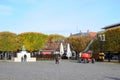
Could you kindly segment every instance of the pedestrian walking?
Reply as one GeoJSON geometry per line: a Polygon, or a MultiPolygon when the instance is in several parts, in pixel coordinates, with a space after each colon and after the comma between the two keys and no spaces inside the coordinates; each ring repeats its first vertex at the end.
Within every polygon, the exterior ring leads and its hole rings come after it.
{"type": "Polygon", "coordinates": [[[58,64],[59,64],[60,56],[61,55],[56,54],[55,57],[55,63],[58,64]]]}

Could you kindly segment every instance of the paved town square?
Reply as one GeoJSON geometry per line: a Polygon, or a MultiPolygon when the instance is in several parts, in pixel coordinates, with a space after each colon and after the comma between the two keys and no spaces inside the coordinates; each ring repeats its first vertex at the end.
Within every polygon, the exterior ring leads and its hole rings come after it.
{"type": "Polygon", "coordinates": [[[0,80],[120,80],[120,64],[103,63],[98,62],[94,64],[90,63],[86,64],[82,63],[79,63],[67,61],[61,61],[60,64],[55,64],[55,62],[53,61],[40,61],[36,62],[0,62],[0,80]]]}

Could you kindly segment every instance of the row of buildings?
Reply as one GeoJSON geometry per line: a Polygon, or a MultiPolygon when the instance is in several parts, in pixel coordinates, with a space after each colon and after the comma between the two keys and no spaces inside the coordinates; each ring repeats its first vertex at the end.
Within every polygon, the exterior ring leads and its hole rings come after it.
{"type": "MultiPolygon", "coordinates": [[[[89,36],[93,37],[96,36],[97,32],[92,32],[88,30],[87,32],[83,32],[81,31],[78,33],[72,34],[71,32],[70,36],[89,36]]],[[[120,23],[116,23],[118,24],[114,24],[103,27],[102,29],[104,29],[104,31],[110,30],[111,29],[120,28],[120,23]]]]}
{"type": "MultiPolygon", "coordinates": [[[[119,60],[120,63],[120,53],[119,52],[113,52],[113,51],[104,51],[105,55],[107,56],[108,61],[110,61],[110,59],[112,59],[115,58],[116,59],[119,60]],[[109,58],[108,58],[109,57],[109,58]]],[[[79,33],[76,33],[76,34],[71,34],[70,36],[91,36],[91,37],[95,37],[97,35],[97,32],[90,32],[89,30],[87,32],[81,32],[81,31],[79,33]]],[[[112,24],[112,25],[109,25],[102,28],[104,30],[100,32],[105,32],[109,30],[117,29],[120,28],[120,23],[117,23],[117,24],[112,24]]],[[[87,49],[87,50],[89,50],[89,47],[92,43],[89,46],[87,46],[85,50],[87,49]]],[[[104,40],[103,41],[107,41],[105,40],[105,36],[104,36],[104,40]]],[[[104,50],[102,50],[102,45],[101,45],[101,49],[102,51],[104,50]]],[[[99,32],[98,32],[99,33],[99,32]]],[[[98,35],[99,36],[99,35],[98,35]]],[[[99,37],[98,37],[99,38],[99,37]]],[[[119,44],[118,44],[119,45],[119,44]]]]}

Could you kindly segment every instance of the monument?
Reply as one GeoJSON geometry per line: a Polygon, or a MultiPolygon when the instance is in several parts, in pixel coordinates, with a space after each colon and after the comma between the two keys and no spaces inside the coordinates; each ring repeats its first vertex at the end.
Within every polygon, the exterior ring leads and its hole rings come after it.
{"type": "Polygon", "coordinates": [[[26,52],[26,49],[24,45],[22,47],[22,51],[19,53],[17,53],[17,57],[14,58],[14,62],[36,62],[36,58],[32,58],[30,54],[31,53],[26,52]]]}

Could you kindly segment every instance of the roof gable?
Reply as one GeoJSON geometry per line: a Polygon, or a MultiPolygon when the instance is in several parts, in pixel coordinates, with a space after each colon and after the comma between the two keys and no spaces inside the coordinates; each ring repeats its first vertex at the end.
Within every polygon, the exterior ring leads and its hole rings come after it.
{"type": "Polygon", "coordinates": [[[116,24],[110,25],[103,28],[101,29],[106,29],[115,28],[119,26],[120,26],[120,23],[118,23],[116,24]]]}

